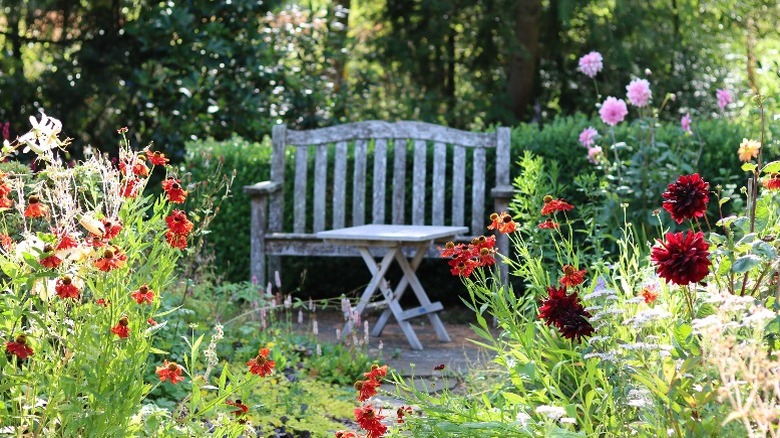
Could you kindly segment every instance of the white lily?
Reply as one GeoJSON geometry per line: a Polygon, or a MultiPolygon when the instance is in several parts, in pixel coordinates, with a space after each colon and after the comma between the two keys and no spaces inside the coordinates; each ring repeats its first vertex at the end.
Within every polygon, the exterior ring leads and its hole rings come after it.
{"type": "Polygon", "coordinates": [[[57,119],[46,116],[45,113],[41,113],[41,119],[39,122],[33,115],[29,118],[32,128],[29,132],[20,137],[18,140],[26,145],[23,152],[27,152],[31,150],[40,156],[47,154],[53,148],[59,145],[59,141],[57,137],[62,128],[62,123],[57,119]]]}

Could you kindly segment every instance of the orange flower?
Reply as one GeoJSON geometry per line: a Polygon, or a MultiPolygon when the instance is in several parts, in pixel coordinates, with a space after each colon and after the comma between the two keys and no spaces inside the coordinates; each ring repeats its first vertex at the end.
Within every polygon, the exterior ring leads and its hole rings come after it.
{"type": "Polygon", "coordinates": [[[147,319],[147,321],[148,325],[153,327],[159,324],[151,317],[147,319]]]}
{"type": "Polygon", "coordinates": [[[584,277],[586,273],[586,270],[578,270],[570,265],[566,265],[562,268],[564,275],[559,281],[563,286],[568,287],[572,287],[576,286],[580,284],[584,281],[584,277]]]}
{"type": "Polygon", "coordinates": [[[163,366],[156,367],[156,372],[161,382],[168,380],[173,384],[176,384],[185,380],[182,374],[182,369],[177,363],[164,360],[163,366]]]}
{"type": "Polygon", "coordinates": [[[0,197],[0,210],[3,210],[12,208],[14,204],[13,200],[4,195],[0,197]]]}
{"type": "Polygon", "coordinates": [[[116,325],[112,327],[111,332],[115,334],[121,338],[129,338],[129,320],[127,316],[122,316],[116,325]]]}
{"type": "Polygon", "coordinates": [[[551,219],[548,219],[538,225],[539,230],[540,229],[555,229],[559,228],[559,224],[551,219]]]}
{"type": "Polygon", "coordinates": [[[40,198],[36,195],[31,195],[28,200],[28,205],[24,212],[24,216],[29,218],[44,217],[48,216],[49,210],[47,206],[40,202],[40,198]]]}
{"type": "Polygon", "coordinates": [[[13,245],[13,240],[9,235],[4,233],[0,233],[0,247],[9,252],[13,245]]]}
{"type": "Polygon", "coordinates": [[[120,268],[126,265],[127,256],[121,252],[119,248],[113,246],[109,249],[107,249],[103,252],[102,256],[93,262],[98,269],[104,272],[108,272],[114,269],[120,268]]]}
{"type": "Polygon", "coordinates": [[[340,431],[335,432],[335,438],[359,438],[359,436],[356,432],[352,431],[338,430],[340,431]]]}
{"type": "Polygon", "coordinates": [[[131,297],[139,304],[143,304],[145,302],[148,304],[152,304],[154,297],[154,291],[148,288],[148,287],[145,283],[137,290],[131,293],[131,297]]]}
{"type": "Polygon", "coordinates": [[[70,298],[75,300],[79,300],[80,293],[79,289],[74,285],[70,276],[64,276],[57,279],[55,286],[55,291],[58,296],[63,299],[70,298]]]}
{"type": "Polygon", "coordinates": [[[267,359],[270,352],[269,348],[261,348],[258,355],[254,358],[248,361],[247,365],[250,369],[250,373],[263,377],[271,373],[275,365],[275,361],[267,359]]]}
{"type": "Polygon", "coordinates": [[[55,231],[54,234],[58,237],[58,242],[55,249],[59,251],[72,249],[78,247],[78,241],[68,233],[64,231],[55,231]]]}
{"type": "Polygon", "coordinates": [[[122,229],[122,222],[118,219],[114,219],[102,218],[101,221],[103,225],[104,233],[102,239],[109,240],[117,236],[122,229]]]}
{"type": "Polygon", "coordinates": [[[188,192],[181,187],[180,181],[169,176],[162,184],[163,189],[166,193],[167,197],[170,202],[180,204],[185,202],[188,192]]]}
{"type": "Polygon", "coordinates": [[[368,438],[379,438],[387,431],[387,427],[381,422],[385,417],[381,415],[381,409],[375,412],[373,406],[367,404],[367,406],[356,408],[354,411],[356,421],[360,426],[363,429],[368,433],[368,438]]]}
{"type": "Polygon", "coordinates": [[[651,284],[652,285],[645,286],[639,294],[643,297],[646,304],[650,304],[654,302],[658,297],[658,293],[655,286],[651,284]]]}
{"type": "Polygon", "coordinates": [[[188,219],[185,212],[180,210],[173,210],[170,215],[165,218],[169,230],[174,233],[186,235],[191,232],[194,226],[188,219]]]}
{"type": "Polygon", "coordinates": [[[549,195],[544,196],[544,205],[541,211],[541,215],[548,215],[560,211],[569,211],[575,207],[562,199],[555,199],[549,195]]]}
{"type": "Polygon", "coordinates": [[[357,401],[362,402],[372,397],[377,394],[377,390],[381,384],[376,380],[370,378],[366,380],[359,380],[355,382],[354,387],[358,392],[357,401]]]}
{"type": "Polygon", "coordinates": [[[239,416],[245,415],[248,411],[249,407],[245,405],[240,401],[242,400],[238,399],[235,401],[226,400],[226,404],[237,408],[236,410],[232,412],[234,415],[239,416]]]}
{"type": "Polygon", "coordinates": [[[184,250],[187,246],[187,234],[178,234],[171,231],[166,231],[166,240],[172,247],[184,250]]]}
{"type": "Polygon", "coordinates": [[[54,248],[50,244],[46,244],[43,249],[43,253],[44,257],[39,261],[42,266],[48,269],[54,269],[58,267],[62,263],[62,259],[53,254],[54,248]]]}
{"type": "Polygon", "coordinates": [[[111,302],[107,302],[104,298],[100,298],[96,300],[95,303],[103,307],[107,307],[110,303],[111,302]]]}
{"type": "Polygon", "coordinates": [[[146,158],[142,155],[137,155],[137,156],[124,160],[120,161],[119,166],[120,170],[123,174],[128,176],[132,174],[133,175],[144,177],[148,176],[149,172],[148,168],[144,162],[146,158]],[[131,161],[132,163],[131,167],[130,165],[131,161]]]}
{"type": "Polygon", "coordinates": [[[409,416],[412,412],[412,408],[408,406],[401,406],[396,410],[398,424],[403,424],[404,422],[404,416],[409,416]]]}
{"type": "Polygon", "coordinates": [[[761,148],[761,143],[755,140],[744,138],[738,149],[738,156],[741,161],[747,162],[758,156],[761,148]]]}
{"type": "Polygon", "coordinates": [[[5,343],[6,353],[10,355],[15,355],[21,360],[26,360],[30,356],[34,355],[33,349],[27,345],[27,337],[23,334],[19,334],[14,341],[7,342],[5,343]]]}
{"type": "Polygon", "coordinates": [[[762,184],[766,189],[773,190],[780,190],[780,173],[773,173],[768,176],[770,177],[766,177],[762,180],[762,184]]]}
{"type": "Polygon", "coordinates": [[[141,180],[136,176],[133,176],[126,178],[124,182],[121,187],[121,196],[125,198],[133,198],[137,197],[138,193],[138,186],[141,180]]]}
{"type": "Polygon", "coordinates": [[[490,217],[491,223],[486,229],[493,230],[498,230],[502,234],[507,234],[516,231],[516,224],[513,220],[511,216],[505,212],[499,213],[492,213],[490,217]]]}
{"type": "Polygon", "coordinates": [[[379,383],[387,374],[387,365],[380,366],[376,364],[373,364],[370,371],[363,375],[369,379],[375,380],[379,383]]]}
{"type": "Polygon", "coordinates": [[[147,150],[146,155],[152,165],[158,166],[167,164],[170,160],[164,156],[166,155],[158,151],[153,151],[147,150]]]}

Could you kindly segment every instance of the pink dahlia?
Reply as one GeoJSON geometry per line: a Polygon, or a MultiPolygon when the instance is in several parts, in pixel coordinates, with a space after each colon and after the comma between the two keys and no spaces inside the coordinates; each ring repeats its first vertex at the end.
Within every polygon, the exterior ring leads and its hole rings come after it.
{"type": "Polygon", "coordinates": [[[603,149],[599,146],[595,146],[588,149],[587,155],[588,157],[588,161],[593,164],[598,164],[599,160],[603,153],[603,149]]]}
{"type": "Polygon", "coordinates": [[[720,109],[724,110],[727,105],[733,101],[732,96],[728,90],[724,89],[717,89],[716,94],[717,99],[717,103],[720,109]]]}
{"type": "Polygon", "coordinates": [[[623,121],[628,112],[626,104],[622,99],[616,99],[615,97],[609,96],[602,104],[599,113],[602,120],[606,125],[614,126],[623,121]]]}
{"type": "Polygon", "coordinates": [[[579,141],[583,147],[589,148],[594,145],[595,139],[598,135],[598,131],[592,127],[588,127],[583,130],[579,135],[579,141]]]}
{"type": "Polygon", "coordinates": [[[691,117],[689,113],[686,113],[681,119],[680,121],[681,127],[684,132],[691,132],[691,125],[692,121],[691,117]]]}
{"type": "Polygon", "coordinates": [[[668,282],[680,285],[686,285],[699,282],[708,275],[711,263],[709,259],[709,245],[704,239],[703,233],[699,231],[695,233],[686,231],[687,232],[667,233],[665,242],[658,240],[659,245],[652,247],[651,260],[657,265],[657,274],[668,282]]]}
{"type": "Polygon", "coordinates": [[[643,107],[647,106],[652,95],[649,83],[646,79],[633,79],[626,87],[628,100],[631,104],[638,107],[643,107]]]}
{"type": "Polygon", "coordinates": [[[603,57],[599,52],[593,51],[580,58],[579,63],[578,69],[588,77],[593,78],[602,70],[603,66],[603,57]]]}

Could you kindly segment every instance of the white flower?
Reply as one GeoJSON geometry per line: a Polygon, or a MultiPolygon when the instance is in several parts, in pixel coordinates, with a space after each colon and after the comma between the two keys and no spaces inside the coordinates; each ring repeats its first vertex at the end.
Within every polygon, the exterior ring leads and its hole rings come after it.
{"type": "Polygon", "coordinates": [[[562,407],[543,405],[539,406],[535,409],[535,413],[546,416],[548,418],[555,420],[562,418],[566,413],[565,409],[562,407]]]}
{"type": "Polygon", "coordinates": [[[57,136],[60,132],[63,124],[58,120],[47,116],[41,112],[41,120],[38,122],[34,116],[30,116],[30,122],[32,126],[31,130],[19,138],[19,142],[26,145],[22,152],[27,152],[31,150],[41,157],[47,156],[54,147],[58,146],[60,142],[57,136]]]}

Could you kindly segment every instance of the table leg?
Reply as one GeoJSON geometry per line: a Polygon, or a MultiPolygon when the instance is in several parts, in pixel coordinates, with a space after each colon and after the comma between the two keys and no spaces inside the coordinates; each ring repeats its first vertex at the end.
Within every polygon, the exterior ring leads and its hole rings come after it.
{"type": "MultiPolygon", "coordinates": [[[[422,306],[430,306],[431,302],[415,273],[415,271],[401,252],[400,251],[395,253],[396,260],[404,273],[404,277],[407,278],[411,287],[422,306]]],[[[428,313],[427,316],[435,330],[440,341],[445,342],[450,342],[451,340],[446,330],[437,313],[428,313]]]]}
{"type": "MultiPolygon", "coordinates": [[[[377,267],[367,248],[360,247],[359,249],[367,263],[366,254],[367,254],[371,261],[373,268],[369,264],[369,270],[374,274],[372,278],[363,293],[355,309],[361,316],[366,306],[370,301],[374,293],[382,281],[384,281],[384,276],[393,260],[394,255],[393,251],[389,251],[383,258],[380,266],[377,267]]],[[[351,331],[352,325],[352,321],[350,317],[342,330],[342,335],[346,335],[351,331]]]]}
{"type": "Polygon", "coordinates": [[[392,259],[399,256],[405,260],[401,247],[389,248],[380,265],[378,267],[368,248],[360,247],[359,250],[370,272],[374,274],[356,310],[361,314],[363,310],[368,303],[376,288],[380,288],[388,306],[387,310],[395,316],[398,322],[400,327],[407,338],[412,348],[416,350],[424,350],[411,324],[407,321],[403,319],[403,310],[398,302],[394,297],[392,290],[385,284],[384,275],[392,262],[392,259]],[[369,287],[373,287],[370,294],[366,299],[366,293],[369,287]]]}
{"type": "MultiPolygon", "coordinates": [[[[372,336],[380,336],[392,313],[389,308],[384,310],[378,319],[371,333],[372,336]]],[[[416,271],[425,255],[430,244],[429,242],[424,246],[419,246],[411,262],[411,267],[416,271]]],[[[405,292],[408,285],[408,278],[405,276],[401,278],[395,290],[392,294],[392,299],[395,301],[399,301],[405,292]]]]}

